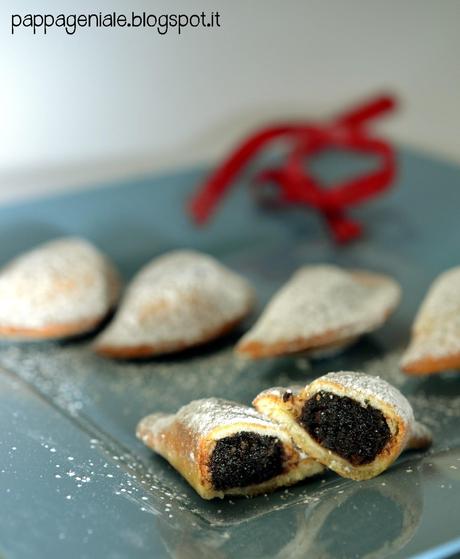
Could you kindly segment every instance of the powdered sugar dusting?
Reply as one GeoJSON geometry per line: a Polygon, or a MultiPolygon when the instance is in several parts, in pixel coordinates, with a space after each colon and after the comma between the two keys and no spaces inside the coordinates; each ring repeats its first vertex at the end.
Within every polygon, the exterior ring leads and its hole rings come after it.
{"type": "MultiPolygon", "coordinates": [[[[317,380],[328,380],[339,384],[345,388],[350,390],[350,397],[352,397],[353,393],[357,393],[365,397],[373,396],[390,406],[407,422],[412,425],[414,419],[412,407],[408,401],[401,393],[398,389],[379,377],[367,375],[363,373],[341,371],[337,372],[329,373],[317,380]]],[[[312,386],[316,383],[313,381],[312,386]]]]}
{"type": "Polygon", "coordinates": [[[265,344],[287,342],[299,339],[307,339],[333,331],[340,331],[339,339],[349,338],[372,330],[382,324],[388,314],[396,305],[399,299],[400,291],[399,286],[392,279],[364,272],[352,273],[330,265],[304,266],[297,271],[292,278],[273,298],[255,326],[246,334],[241,343],[258,342],[265,344]]]}
{"type": "Polygon", "coordinates": [[[247,281],[225,267],[209,256],[197,252],[184,250],[173,252],[160,257],[147,264],[138,274],[130,285],[114,320],[98,339],[97,344],[104,346],[120,346],[124,347],[144,345],[158,346],[175,344],[182,345],[192,345],[201,341],[206,335],[242,318],[249,312],[254,300],[253,292],[247,281]]]}
{"type": "Polygon", "coordinates": [[[443,273],[434,281],[425,298],[416,317],[413,328],[413,339],[402,360],[402,366],[427,358],[441,358],[460,353],[460,266],[451,269],[443,273]]]}
{"type": "Polygon", "coordinates": [[[201,436],[205,436],[217,427],[232,425],[242,423],[242,422],[273,429],[276,425],[254,409],[234,402],[216,398],[207,398],[193,401],[189,404],[181,408],[176,414],[172,415],[153,414],[147,417],[142,420],[143,429],[148,429],[152,431],[163,431],[172,421],[179,421],[184,425],[192,432],[201,436]]]}
{"type": "Polygon", "coordinates": [[[106,315],[118,298],[119,290],[119,280],[116,272],[105,256],[87,241],[76,238],[64,238],[49,242],[15,259],[0,271],[0,327],[12,328],[37,329],[52,325],[59,325],[100,318],[106,315]]]}

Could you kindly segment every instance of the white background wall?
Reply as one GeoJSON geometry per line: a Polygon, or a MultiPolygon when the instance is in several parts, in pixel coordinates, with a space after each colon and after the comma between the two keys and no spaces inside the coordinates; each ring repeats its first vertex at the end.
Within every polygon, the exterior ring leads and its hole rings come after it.
{"type": "Polygon", "coordinates": [[[401,111],[382,126],[382,130],[396,140],[460,162],[460,0],[347,0],[167,0],[100,1],[26,0],[1,4],[0,56],[1,64],[0,109],[0,202],[45,190],[65,188],[123,174],[213,158],[224,153],[240,136],[265,119],[299,115],[319,117],[380,89],[395,91],[402,101],[401,111]],[[174,32],[162,37],[152,30],[80,30],[72,37],[54,29],[46,36],[35,36],[23,29],[10,36],[10,13],[46,12],[55,13],[114,11],[130,14],[131,10],[161,12],[220,10],[222,28],[187,30],[179,38],[174,32]]]}

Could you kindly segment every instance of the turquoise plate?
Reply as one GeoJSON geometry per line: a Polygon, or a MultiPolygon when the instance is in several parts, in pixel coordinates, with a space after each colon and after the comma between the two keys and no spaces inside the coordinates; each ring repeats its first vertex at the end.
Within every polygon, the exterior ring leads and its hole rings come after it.
{"type": "MultiPolygon", "coordinates": [[[[91,337],[66,343],[0,344],[1,494],[0,555],[6,558],[183,558],[250,558],[451,557],[460,549],[460,375],[449,373],[426,378],[407,378],[399,372],[398,364],[416,309],[432,279],[444,269],[460,263],[458,221],[460,202],[460,169],[405,151],[400,154],[401,173],[395,189],[353,213],[366,224],[366,238],[342,249],[330,242],[319,218],[312,211],[261,211],[250,199],[245,181],[236,186],[209,227],[198,231],[188,221],[183,210],[187,197],[207,170],[197,169],[131,181],[0,209],[0,264],[24,250],[59,235],[85,235],[115,260],[127,281],[146,260],[177,247],[193,247],[213,254],[257,285],[260,307],[300,264],[322,262],[372,269],[393,275],[403,286],[403,302],[386,326],[336,358],[310,362],[301,357],[269,360],[252,364],[236,359],[231,350],[241,331],[200,350],[139,363],[118,363],[95,356],[90,350],[91,337]],[[436,442],[428,453],[407,453],[386,473],[368,482],[354,482],[329,474],[267,496],[203,502],[166,462],[155,456],[133,436],[136,422],[152,410],[172,411],[197,396],[220,396],[249,403],[260,390],[269,386],[307,382],[328,370],[363,370],[384,376],[408,395],[420,419],[432,428],[436,442]]],[[[330,156],[317,161],[317,170],[328,178],[362,163],[330,156]]]]}

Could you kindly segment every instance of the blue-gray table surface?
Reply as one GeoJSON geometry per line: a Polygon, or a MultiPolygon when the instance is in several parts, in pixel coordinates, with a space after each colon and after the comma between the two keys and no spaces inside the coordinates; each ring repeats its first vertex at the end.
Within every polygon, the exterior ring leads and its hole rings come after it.
{"type": "MultiPolygon", "coordinates": [[[[206,171],[202,168],[142,178],[0,208],[0,265],[20,252],[56,236],[75,235],[90,239],[113,259],[127,281],[150,258],[173,248],[190,247],[211,253],[252,280],[258,291],[260,307],[300,264],[322,262],[373,269],[393,275],[403,286],[403,301],[394,316],[378,331],[336,358],[310,362],[300,356],[252,363],[235,358],[231,349],[240,332],[199,350],[139,363],[116,363],[93,355],[90,337],[62,343],[28,344],[0,343],[0,493],[1,497],[0,556],[10,559],[36,558],[259,557],[447,557],[460,547],[460,376],[450,372],[425,378],[405,378],[398,370],[398,357],[407,342],[415,311],[434,276],[446,268],[460,263],[459,243],[460,169],[409,151],[400,152],[400,176],[391,192],[351,212],[365,223],[366,237],[350,246],[336,247],[330,240],[319,217],[306,210],[268,211],[259,209],[249,196],[246,176],[232,190],[213,221],[204,230],[193,227],[184,212],[184,203],[206,171]],[[329,474],[272,495],[204,503],[163,460],[155,456],[133,437],[135,425],[143,415],[154,410],[172,411],[192,398],[215,395],[247,402],[266,386],[306,382],[326,371],[339,369],[364,370],[383,375],[407,393],[419,417],[433,429],[436,439],[431,452],[405,454],[391,469],[372,481],[354,482],[329,474]]],[[[330,178],[357,165],[356,161],[324,156],[317,164],[317,171],[330,178]]]]}

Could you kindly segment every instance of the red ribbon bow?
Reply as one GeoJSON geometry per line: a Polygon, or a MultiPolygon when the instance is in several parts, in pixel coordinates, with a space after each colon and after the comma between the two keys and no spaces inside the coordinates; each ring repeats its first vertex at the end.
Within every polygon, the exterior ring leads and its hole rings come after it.
{"type": "Polygon", "coordinates": [[[382,96],[346,112],[329,123],[319,124],[309,122],[280,124],[266,127],[249,136],[208,178],[191,200],[190,209],[193,218],[199,225],[206,222],[242,168],[274,140],[287,139],[292,142],[292,149],[282,166],[261,171],[256,177],[256,186],[264,185],[268,182],[276,184],[280,190],[280,203],[301,204],[315,208],[323,215],[336,241],[343,244],[362,235],[362,225],[346,215],[347,207],[361,203],[390,187],[396,171],[394,150],[387,142],[371,137],[364,125],[373,118],[393,109],[396,103],[393,97],[382,96]],[[378,168],[369,173],[343,181],[324,189],[319,181],[308,172],[308,158],[328,149],[339,149],[378,156],[380,161],[378,168]]]}

